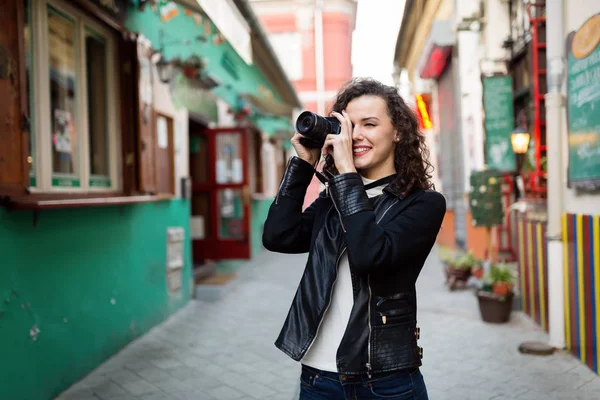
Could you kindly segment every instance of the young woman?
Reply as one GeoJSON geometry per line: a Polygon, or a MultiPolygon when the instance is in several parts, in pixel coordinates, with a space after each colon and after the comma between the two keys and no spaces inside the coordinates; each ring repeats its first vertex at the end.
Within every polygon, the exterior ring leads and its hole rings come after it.
{"type": "Polygon", "coordinates": [[[264,227],[263,243],[268,250],[284,253],[309,253],[305,271],[276,344],[282,351],[302,364],[300,399],[427,399],[427,391],[419,369],[423,351],[418,345],[419,331],[417,325],[415,283],[439,231],[446,208],[444,197],[431,189],[427,151],[415,116],[394,88],[370,79],[352,80],[338,95],[331,114],[341,122],[341,134],[328,135],[322,149],[329,178],[326,188],[304,213],[302,207],[307,188],[313,177],[322,150],[306,148],[300,144],[298,132],[291,141],[298,155],[291,159],[264,227]]]}

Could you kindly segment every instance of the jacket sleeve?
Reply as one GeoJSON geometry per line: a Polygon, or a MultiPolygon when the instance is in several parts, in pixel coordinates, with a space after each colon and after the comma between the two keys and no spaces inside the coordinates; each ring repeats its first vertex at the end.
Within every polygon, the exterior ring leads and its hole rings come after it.
{"type": "Polygon", "coordinates": [[[307,189],[314,174],[314,167],[307,162],[297,157],[293,157],[289,163],[281,183],[278,194],[270,208],[265,224],[262,238],[264,247],[270,251],[284,253],[300,253],[309,252],[312,231],[317,205],[321,201],[320,197],[302,213],[302,207],[307,189]]]}
{"type": "Polygon", "coordinates": [[[360,176],[355,173],[339,175],[332,179],[329,186],[332,198],[340,216],[346,234],[345,238],[349,260],[355,270],[359,273],[369,273],[387,266],[398,265],[409,256],[420,253],[429,252],[440,229],[446,209],[445,199],[440,193],[433,191],[425,191],[421,193],[403,210],[392,220],[386,223],[383,227],[377,224],[375,213],[366,193],[360,176]]]}

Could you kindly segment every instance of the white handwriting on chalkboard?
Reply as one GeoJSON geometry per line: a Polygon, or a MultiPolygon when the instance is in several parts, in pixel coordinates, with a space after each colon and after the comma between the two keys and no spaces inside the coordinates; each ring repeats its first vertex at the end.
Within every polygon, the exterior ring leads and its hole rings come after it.
{"type": "Polygon", "coordinates": [[[592,84],[587,86],[576,92],[572,93],[571,98],[572,96],[571,103],[578,107],[584,104],[590,103],[591,102],[600,96],[600,85],[596,84],[592,84]]]}
{"type": "Polygon", "coordinates": [[[598,65],[594,68],[583,72],[578,75],[573,79],[571,83],[572,87],[572,90],[577,90],[590,84],[591,83],[597,83],[600,79],[600,65],[598,65]]]}
{"type": "Polygon", "coordinates": [[[588,142],[589,143],[584,143],[580,145],[581,146],[577,148],[577,154],[580,159],[591,159],[596,157],[600,157],[600,146],[598,146],[592,147],[590,143],[588,142]]]}

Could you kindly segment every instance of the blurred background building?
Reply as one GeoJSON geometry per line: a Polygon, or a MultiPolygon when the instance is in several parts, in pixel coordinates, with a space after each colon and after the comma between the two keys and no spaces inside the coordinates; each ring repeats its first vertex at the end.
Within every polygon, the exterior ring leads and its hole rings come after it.
{"type": "Polygon", "coordinates": [[[600,87],[600,6],[595,2],[499,0],[406,0],[394,58],[397,83],[406,95],[423,102],[431,111],[431,129],[427,131],[437,169],[438,187],[447,199],[448,209],[438,240],[439,246],[473,252],[478,258],[516,262],[520,286],[520,308],[550,334],[550,344],[559,348],[566,347],[597,373],[600,353],[598,345],[600,297],[599,223],[600,213],[600,126],[596,110],[600,105],[597,93],[600,87]],[[502,201],[505,214],[504,223],[492,229],[492,253],[488,253],[486,230],[472,218],[468,196],[472,190],[487,190],[470,186],[470,174],[484,169],[495,170],[502,181],[502,201]],[[409,90],[399,77],[407,77],[409,90]]]}
{"type": "MultiPolygon", "coordinates": [[[[352,49],[352,33],[355,27],[357,4],[356,0],[250,0],[254,10],[259,17],[274,49],[282,63],[287,75],[292,82],[305,109],[326,116],[331,110],[332,102],[341,86],[352,77],[351,53],[352,49]]],[[[320,188],[319,181],[315,178],[309,188],[304,207],[309,205],[317,196],[320,188]]]]}

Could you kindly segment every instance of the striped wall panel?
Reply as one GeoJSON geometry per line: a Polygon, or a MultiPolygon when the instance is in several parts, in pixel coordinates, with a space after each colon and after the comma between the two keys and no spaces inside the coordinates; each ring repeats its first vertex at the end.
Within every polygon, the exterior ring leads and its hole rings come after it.
{"type": "Polygon", "coordinates": [[[600,227],[600,215],[593,216],[578,214],[565,214],[562,221],[563,229],[564,257],[564,272],[566,343],[571,352],[591,369],[599,373],[598,367],[600,355],[600,227]]]}
{"type": "Polygon", "coordinates": [[[545,237],[546,231],[546,224],[538,221],[531,221],[520,217],[517,222],[517,228],[518,242],[517,255],[519,267],[520,287],[522,306],[522,310],[541,326],[544,330],[548,331],[548,312],[547,245],[545,237]]]}

